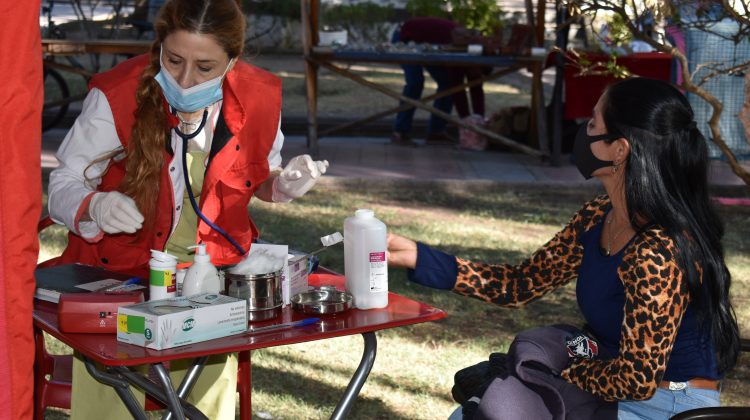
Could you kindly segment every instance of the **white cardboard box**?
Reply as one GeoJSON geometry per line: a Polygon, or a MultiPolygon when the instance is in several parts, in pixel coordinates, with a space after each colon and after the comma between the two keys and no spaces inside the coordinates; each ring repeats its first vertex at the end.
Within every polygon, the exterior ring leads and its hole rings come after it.
{"type": "Polygon", "coordinates": [[[207,293],[186,297],[179,297],[145,302],[137,304],[119,307],[118,312],[117,339],[123,342],[158,350],[190,344],[245,332],[247,328],[247,301],[218,294],[207,293]]]}
{"type": "Polygon", "coordinates": [[[287,267],[283,270],[282,289],[282,296],[284,304],[289,306],[291,297],[299,293],[306,292],[308,289],[308,255],[295,255],[289,254],[288,263],[287,267]]]}

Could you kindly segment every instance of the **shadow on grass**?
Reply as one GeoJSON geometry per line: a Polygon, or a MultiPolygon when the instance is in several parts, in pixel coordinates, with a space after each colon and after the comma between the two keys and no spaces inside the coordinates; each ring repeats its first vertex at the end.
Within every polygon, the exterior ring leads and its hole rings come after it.
{"type": "MultiPolygon", "coordinates": [[[[287,395],[296,399],[301,399],[306,405],[314,407],[323,411],[328,411],[332,413],[346,389],[333,387],[322,381],[315,380],[292,372],[275,370],[255,365],[252,370],[253,393],[260,391],[271,395],[280,396],[287,395]],[[303,393],[298,390],[308,390],[303,393]]],[[[365,397],[360,395],[354,404],[348,418],[378,418],[397,419],[402,417],[391,411],[381,400],[365,397]]],[[[256,409],[269,412],[276,418],[285,418],[283,407],[256,407],[256,409]]],[[[327,367],[320,372],[327,372],[327,367]]]]}
{"type": "MultiPolygon", "coordinates": [[[[355,364],[349,368],[336,368],[327,363],[319,363],[312,361],[302,353],[295,353],[295,357],[290,354],[273,353],[272,357],[276,359],[282,360],[290,365],[305,366],[320,372],[326,372],[327,375],[333,374],[348,378],[353,375],[357,367],[355,364]]],[[[368,385],[376,383],[394,390],[398,390],[405,391],[411,394],[429,394],[435,398],[451,402],[453,401],[448,393],[442,392],[427,391],[424,384],[397,382],[381,375],[370,375],[367,380],[368,385]]],[[[360,347],[346,349],[353,352],[361,349],[360,347]]],[[[383,360],[380,360],[376,357],[375,364],[387,362],[383,360]]],[[[255,381],[255,372],[256,366],[253,366],[253,381],[255,381]]],[[[379,331],[378,336],[381,336],[379,331]]]]}
{"type": "MultiPolygon", "coordinates": [[[[496,344],[505,341],[520,330],[549,323],[566,322],[580,324],[580,318],[572,289],[567,288],[550,294],[542,298],[543,303],[533,302],[521,309],[512,310],[454,294],[448,291],[431,289],[409,282],[406,278],[405,270],[391,269],[389,273],[389,290],[444,310],[450,314],[446,320],[410,328],[408,334],[393,333],[401,336],[406,335],[416,342],[431,340],[443,346],[455,341],[486,340],[496,344]]],[[[317,236],[340,230],[344,215],[334,213],[320,217],[296,215],[293,211],[283,213],[272,208],[254,208],[255,217],[263,227],[264,239],[274,242],[292,244],[292,247],[302,247],[306,250],[316,248],[317,236]],[[316,233],[311,232],[313,225],[316,233]]],[[[442,249],[458,255],[480,256],[484,261],[516,263],[531,255],[514,250],[452,244],[442,249]]],[[[344,272],[342,248],[320,253],[321,264],[340,273],[344,272]]]]}

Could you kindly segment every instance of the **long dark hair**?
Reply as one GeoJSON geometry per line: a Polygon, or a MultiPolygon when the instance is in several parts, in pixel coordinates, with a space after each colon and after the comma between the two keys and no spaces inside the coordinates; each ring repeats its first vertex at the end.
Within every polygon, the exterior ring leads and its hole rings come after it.
{"type": "Polygon", "coordinates": [[[629,141],[631,150],[627,161],[625,177],[625,194],[627,209],[636,228],[644,228],[643,224],[660,226],[675,243],[677,261],[688,284],[690,297],[701,325],[708,326],[718,355],[719,372],[725,372],[735,365],[739,351],[739,333],[736,318],[729,297],[731,278],[724,260],[722,241],[724,227],[710,200],[708,189],[708,153],[706,140],[696,127],[692,108],[683,94],[675,87],[665,82],[642,78],[630,78],[607,88],[603,110],[603,118],[607,129],[620,133],[629,141]]]}

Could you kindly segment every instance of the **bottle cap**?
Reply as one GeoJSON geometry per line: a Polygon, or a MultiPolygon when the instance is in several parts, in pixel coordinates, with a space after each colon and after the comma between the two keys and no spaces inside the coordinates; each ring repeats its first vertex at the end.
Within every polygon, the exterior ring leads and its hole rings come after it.
{"type": "Polygon", "coordinates": [[[370,209],[359,209],[355,211],[355,217],[374,217],[374,211],[370,209]]]}

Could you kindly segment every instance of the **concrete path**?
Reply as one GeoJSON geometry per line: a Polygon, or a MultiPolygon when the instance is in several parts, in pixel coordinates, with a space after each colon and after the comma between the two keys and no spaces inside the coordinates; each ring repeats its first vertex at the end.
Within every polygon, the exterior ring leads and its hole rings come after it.
{"type": "MultiPolygon", "coordinates": [[[[376,179],[486,181],[496,182],[594,185],[599,181],[593,180],[585,181],[566,156],[563,160],[564,164],[559,167],[552,167],[547,163],[526,155],[493,151],[468,151],[445,145],[427,145],[420,143],[418,147],[395,146],[388,139],[376,137],[330,137],[319,139],[320,158],[329,160],[330,165],[328,176],[334,177],[376,179]]],[[[54,154],[66,133],[65,129],[54,129],[43,134],[42,168],[49,169],[58,166],[54,154]]],[[[734,174],[726,163],[715,160],[711,163],[710,182],[715,185],[728,186],[744,185],[734,174]]],[[[296,155],[307,153],[306,141],[303,136],[292,135],[287,137],[282,154],[285,162],[296,155]]],[[[750,162],[745,162],[746,167],[750,170],[750,162]]]]}

